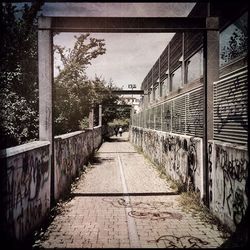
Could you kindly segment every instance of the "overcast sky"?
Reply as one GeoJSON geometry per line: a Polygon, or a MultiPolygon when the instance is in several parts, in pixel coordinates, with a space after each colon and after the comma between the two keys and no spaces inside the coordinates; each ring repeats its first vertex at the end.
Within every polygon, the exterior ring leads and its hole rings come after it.
{"type": "MultiPolygon", "coordinates": [[[[173,33],[92,33],[91,36],[105,39],[106,49],[106,54],[100,56],[92,61],[92,65],[87,70],[88,77],[92,78],[96,75],[101,76],[108,81],[112,79],[115,85],[127,89],[127,84],[136,84],[139,89],[142,82],[145,77],[172,37],[173,33]]],[[[187,16],[193,7],[195,3],[46,3],[43,7],[42,14],[46,16],[99,16],[108,17],[112,16],[121,17],[121,16],[134,17],[138,16],[145,17],[160,17],[187,16]]],[[[68,47],[72,47],[75,41],[74,37],[77,33],[61,33],[54,37],[54,43],[68,47]]],[[[59,60],[55,57],[55,65],[61,64],[59,60]]]]}

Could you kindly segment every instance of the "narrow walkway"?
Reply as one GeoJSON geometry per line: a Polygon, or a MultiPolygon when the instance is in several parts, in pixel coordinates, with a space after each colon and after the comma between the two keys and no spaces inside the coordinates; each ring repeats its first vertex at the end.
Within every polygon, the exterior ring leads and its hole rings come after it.
{"type": "Polygon", "coordinates": [[[219,231],[210,225],[206,224],[196,217],[192,217],[191,213],[183,212],[178,202],[178,197],[165,181],[159,177],[156,169],[140,154],[136,152],[134,148],[127,140],[128,133],[124,133],[122,137],[112,137],[110,142],[105,142],[96,154],[95,161],[86,173],[82,175],[71,195],[73,199],[63,204],[63,212],[57,215],[44,234],[34,246],[45,248],[171,248],[175,247],[182,248],[195,247],[208,248],[216,248],[222,244],[223,240],[219,231]]]}

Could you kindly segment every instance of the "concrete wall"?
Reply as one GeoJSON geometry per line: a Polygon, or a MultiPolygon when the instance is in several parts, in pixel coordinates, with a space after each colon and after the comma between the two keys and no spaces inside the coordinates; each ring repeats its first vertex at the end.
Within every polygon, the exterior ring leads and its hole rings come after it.
{"type": "Polygon", "coordinates": [[[54,141],[55,149],[54,157],[55,161],[55,199],[57,200],[61,197],[64,192],[70,190],[71,184],[74,178],[78,175],[80,170],[82,170],[84,165],[89,157],[100,145],[102,141],[101,128],[100,126],[93,129],[89,129],[85,131],[78,131],[58,136],[55,137],[55,143],[54,141]]]}
{"type": "Polygon", "coordinates": [[[29,143],[19,146],[2,150],[0,155],[1,161],[1,230],[6,230],[4,232],[15,239],[22,239],[36,227],[43,219],[49,211],[50,205],[50,172],[49,149],[49,142],[43,141],[38,141],[29,143]]]}
{"type": "MultiPolygon", "coordinates": [[[[51,163],[49,157],[49,147],[50,143],[46,141],[37,141],[0,151],[1,170],[0,173],[0,210],[0,232],[1,236],[5,235],[16,240],[24,239],[28,234],[32,233],[35,228],[38,227],[47,216],[50,210],[51,184],[51,163]]],[[[88,158],[100,145],[102,141],[101,127],[96,127],[93,129],[89,129],[85,131],[79,131],[55,137],[55,152],[54,156],[55,166],[54,180],[55,190],[55,197],[57,200],[63,195],[65,191],[69,190],[73,180],[83,167],[88,158]]]]}
{"type": "MultiPolygon", "coordinates": [[[[214,140],[209,142],[208,149],[209,153],[208,158],[208,167],[209,174],[208,178],[209,192],[210,210],[221,222],[229,227],[233,231],[235,231],[236,225],[240,222],[244,215],[248,204],[248,200],[246,191],[249,160],[247,147],[246,147],[214,140]]],[[[137,127],[131,127],[130,134],[130,141],[141,148],[148,157],[157,164],[164,166],[167,173],[175,180],[179,180],[187,184],[191,181],[194,185],[196,191],[200,190],[202,198],[204,192],[203,185],[202,139],[188,136],[175,134],[148,129],[144,129],[137,127]]]]}
{"type": "Polygon", "coordinates": [[[203,193],[203,189],[202,178],[203,174],[202,155],[202,139],[183,135],[179,135],[171,133],[158,131],[149,129],[144,129],[137,127],[132,127],[130,131],[130,141],[134,144],[140,147],[147,156],[154,162],[159,165],[163,165],[165,168],[167,174],[171,176],[174,180],[178,180],[186,184],[190,187],[191,182],[194,186],[196,191],[200,191],[202,197],[203,193]]]}
{"type": "Polygon", "coordinates": [[[248,169],[249,161],[247,148],[243,146],[236,146],[235,144],[227,143],[223,143],[219,141],[209,141],[209,187],[210,209],[222,222],[230,227],[234,231],[236,226],[241,220],[246,210],[248,203],[246,188],[247,184],[246,181],[248,174],[248,169]]]}

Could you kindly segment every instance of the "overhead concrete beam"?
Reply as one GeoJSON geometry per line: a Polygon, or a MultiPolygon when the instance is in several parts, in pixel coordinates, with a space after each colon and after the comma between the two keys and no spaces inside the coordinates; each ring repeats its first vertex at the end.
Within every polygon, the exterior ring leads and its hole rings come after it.
{"type": "MultiPolygon", "coordinates": [[[[198,17],[53,17],[51,29],[58,32],[122,32],[151,32],[149,33],[156,32],[177,32],[197,30],[207,30],[206,22],[206,18],[198,17]]],[[[41,29],[48,29],[45,27],[38,27],[41,29]]]]}

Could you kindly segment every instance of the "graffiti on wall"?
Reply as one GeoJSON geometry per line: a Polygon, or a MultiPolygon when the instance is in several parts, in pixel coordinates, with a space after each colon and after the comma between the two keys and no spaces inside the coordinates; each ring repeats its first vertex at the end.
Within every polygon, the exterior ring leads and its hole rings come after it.
{"type": "Polygon", "coordinates": [[[178,175],[180,180],[184,183],[188,184],[188,185],[192,190],[194,187],[198,188],[195,182],[196,176],[200,174],[198,166],[197,143],[193,137],[190,137],[189,139],[178,136],[168,135],[164,140],[164,145],[163,149],[166,156],[166,165],[170,173],[173,172],[178,175]]]}
{"type": "Polygon", "coordinates": [[[193,134],[197,136],[201,136],[202,138],[203,132],[203,121],[204,123],[203,114],[203,107],[204,105],[202,96],[202,88],[198,90],[190,93],[189,96],[187,96],[188,103],[187,108],[187,122],[186,129],[188,134],[193,134]]]}
{"type": "Polygon", "coordinates": [[[55,140],[55,198],[57,199],[65,192],[70,190],[71,184],[73,180],[79,173],[83,168],[88,158],[94,150],[96,148],[101,144],[101,127],[93,130],[89,130],[81,133],[76,134],[66,138],[60,137],[55,140]]]}
{"type": "Polygon", "coordinates": [[[90,137],[91,132],[89,131],[86,133],[81,133],[67,138],[59,139],[55,139],[55,198],[58,199],[62,193],[69,191],[71,183],[73,179],[79,172],[83,166],[88,156],[91,152],[91,148],[92,148],[91,144],[93,139],[94,138],[90,137]]]}
{"type": "Polygon", "coordinates": [[[215,109],[215,118],[219,121],[215,123],[216,127],[216,133],[220,135],[229,126],[236,123],[239,131],[248,131],[248,127],[247,110],[248,103],[247,99],[248,99],[247,89],[248,91],[247,73],[242,73],[243,75],[236,77],[231,81],[223,81],[223,80],[215,85],[215,102],[216,100],[215,109]]]}
{"type": "Polygon", "coordinates": [[[192,137],[184,137],[166,133],[160,133],[156,131],[145,129],[132,128],[132,134],[131,139],[134,144],[139,145],[143,145],[143,149],[144,153],[150,157],[156,164],[162,164],[165,168],[167,172],[173,179],[182,181],[183,183],[187,184],[188,189],[196,189],[197,191],[201,189],[200,176],[200,166],[201,160],[199,155],[201,144],[199,139],[192,137]],[[141,131],[143,131],[143,136],[141,139],[141,131]]]}
{"type": "Polygon", "coordinates": [[[13,156],[7,159],[7,174],[6,197],[6,202],[5,207],[7,215],[6,218],[7,227],[9,228],[11,235],[20,239],[32,230],[33,227],[39,223],[42,217],[47,211],[50,205],[49,199],[50,195],[50,186],[49,179],[50,181],[49,164],[49,151],[48,147],[45,147],[13,156]]]}
{"type": "Polygon", "coordinates": [[[234,224],[235,225],[239,224],[245,213],[248,201],[247,202],[246,187],[246,182],[248,175],[248,162],[246,152],[235,149],[229,148],[224,147],[220,145],[216,145],[212,148],[212,144],[209,148],[209,171],[211,171],[210,178],[210,200],[212,203],[216,212],[220,214],[225,214],[230,217],[234,224]],[[216,190],[216,193],[213,193],[212,190],[216,190]],[[216,151],[214,153],[213,148],[216,151]],[[214,160],[212,156],[214,154],[214,160]]]}

